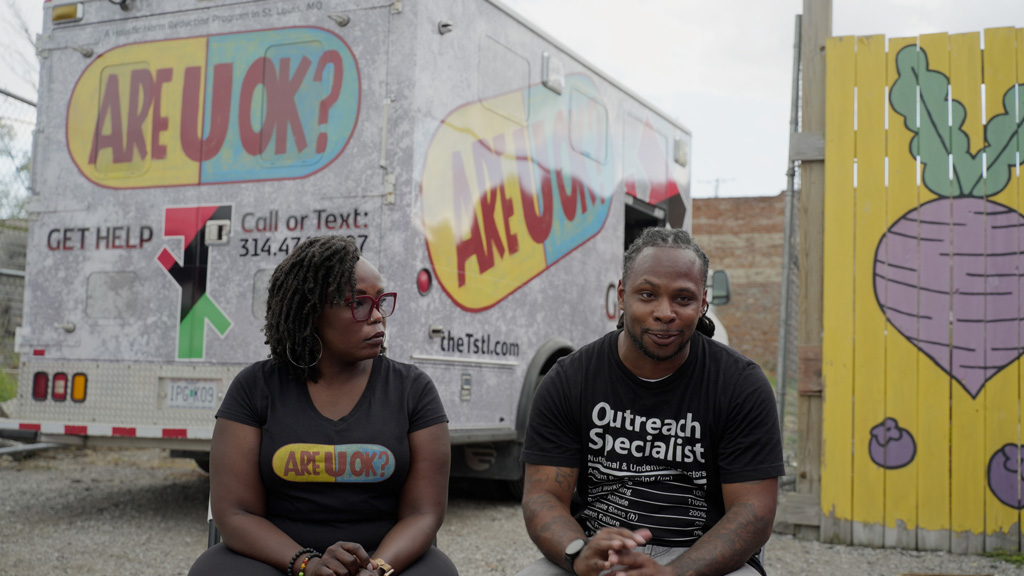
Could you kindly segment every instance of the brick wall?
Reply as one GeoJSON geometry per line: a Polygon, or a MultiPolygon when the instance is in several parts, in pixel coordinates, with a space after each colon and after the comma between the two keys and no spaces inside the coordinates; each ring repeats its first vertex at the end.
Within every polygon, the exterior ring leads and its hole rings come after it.
{"type": "Polygon", "coordinates": [[[770,197],[697,198],[693,200],[693,230],[695,239],[707,253],[712,268],[729,270],[732,296],[730,303],[716,309],[718,316],[727,329],[732,346],[762,366],[766,373],[774,377],[777,361],[777,348],[781,295],[785,194],[770,197]]]}

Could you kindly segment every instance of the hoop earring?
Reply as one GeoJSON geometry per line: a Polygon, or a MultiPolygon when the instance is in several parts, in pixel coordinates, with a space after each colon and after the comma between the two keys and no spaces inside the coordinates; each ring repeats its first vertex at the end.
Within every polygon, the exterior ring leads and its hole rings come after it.
{"type": "Polygon", "coordinates": [[[321,359],[323,351],[323,347],[322,342],[319,337],[315,332],[313,336],[317,339],[320,349],[317,357],[314,362],[308,365],[301,365],[297,363],[291,358],[290,353],[290,348],[286,343],[286,355],[289,361],[298,368],[307,369],[317,364],[320,359],[321,359]]]}

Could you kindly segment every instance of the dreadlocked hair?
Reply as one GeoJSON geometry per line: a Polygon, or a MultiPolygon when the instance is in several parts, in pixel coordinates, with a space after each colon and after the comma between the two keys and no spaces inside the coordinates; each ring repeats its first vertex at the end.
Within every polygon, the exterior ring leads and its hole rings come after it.
{"type": "MultiPolygon", "coordinates": [[[[702,291],[706,290],[709,265],[709,260],[706,254],[687,232],[679,229],[656,227],[650,227],[643,230],[641,234],[633,241],[625,253],[623,262],[622,281],[624,285],[632,272],[636,259],[644,249],[664,247],[684,249],[690,251],[696,255],[701,265],[702,291]]],[[[706,308],[700,315],[697,325],[697,331],[708,337],[713,337],[715,330],[715,324],[707,316],[706,308]]],[[[621,330],[624,326],[624,315],[620,314],[617,328],[621,330]]]]}
{"type": "Polygon", "coordinates": [[[360,257],[360,252],[354,240],[342,235],[310,237],[300,243],[274,270],[269,284],[264,331],[270,350],[270,358],[288,368],[290,376],[301,382],[310,381],[317,382],[320,376],[317,361],[324,350],[314,327],[315,320],[329,301],[354,295],[356,282],[354,268],[360,257]]]}

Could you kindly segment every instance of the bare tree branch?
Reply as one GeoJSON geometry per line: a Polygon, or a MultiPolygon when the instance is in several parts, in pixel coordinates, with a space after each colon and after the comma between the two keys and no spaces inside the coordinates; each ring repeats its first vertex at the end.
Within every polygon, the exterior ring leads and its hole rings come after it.
{"type": "Polygon", "coordinates": [[[5,55],[5,63],[10,72],[17,76],[20,81],[32,88],[32,94],[26,95],[33,98],[38,91],[38,82],[39,66],[34,35],[18,3],[14,0],[3,0],[3,7],[7,17],[2,18],[4,26],[0,47],[5,55]]]}

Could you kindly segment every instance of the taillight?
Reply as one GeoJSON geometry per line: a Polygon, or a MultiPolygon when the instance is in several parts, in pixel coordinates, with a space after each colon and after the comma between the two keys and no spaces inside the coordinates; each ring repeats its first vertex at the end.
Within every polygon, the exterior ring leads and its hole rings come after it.
{"type": "Polygon", "coordinates": [[[72,376],[71,397],[74,402],[83,402],[86,397],[87,376],[82,373],[77,373],[72,376]]]}
{"type": "Polygon", "coordinates": [[[64,373],[56,373],[53,380],[52,398],[56,401],[63,401],[67,399],[68,385],[68,376],[64,373]]]}
{"type": "Polygon", "coordinates": [[[46,400],[49,394],[54,401],[65,401],[69,395],[69,387],[72,401],[77,402],[82,402],[86,399],[87,385],[87,376],[83,373],[76,373],[71,377],[62,372],[54,374],[53,383],[51,391],[49,376],[46,372],[37,372],[33,375],[32,388],[32,397],[37,400],[46,400]]]}
{"type": "Polygon", "coordinates": [[[48,375],[44,372],[38,372],[34,374],[33,381],[33,390],[32,395],[35,400],[44,400],[47,398],[48,386],[49,382],[48,375]]]}

